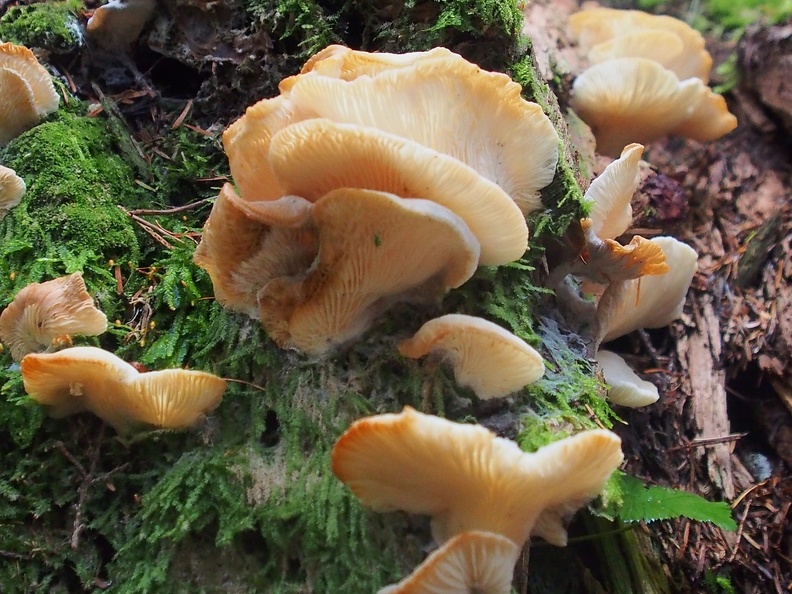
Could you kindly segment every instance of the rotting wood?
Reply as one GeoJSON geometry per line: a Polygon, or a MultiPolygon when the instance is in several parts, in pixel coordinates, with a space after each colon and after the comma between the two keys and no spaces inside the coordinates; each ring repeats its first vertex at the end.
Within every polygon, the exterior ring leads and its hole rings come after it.
{"type": "MultiPolygon", "coordinates": [[[[720,321],[714,311],[712,295],[704,294],[693,297],[695,328],[691,334],[680,337],[676,347],[677,353],[683,366],[688,372],[687,377],[683,377],[683,390],[690,395],[689,409],[693,422],[698,429],[695,439],[714,439],[729,434],[731,429],[727,410],[726,375],[722,362],[720,321]]],[[[696,453],[704,459],[709,478],[722,490],[725,497],[730,500],[735,496],[730,454],[731,443],[716,443],[696,453]]]]}

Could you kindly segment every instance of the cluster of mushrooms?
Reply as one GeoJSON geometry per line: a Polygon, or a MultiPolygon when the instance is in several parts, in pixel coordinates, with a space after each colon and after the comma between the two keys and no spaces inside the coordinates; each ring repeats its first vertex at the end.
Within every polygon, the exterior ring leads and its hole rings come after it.
{"type": "Polygon", "coordinates": [[[722,96],[716,94],[707,86],[712,60],[706,49],[702,35],[683,22],[668,16],[647,14],[642,11],[593,8],[575,13],[570,17],[569,32],[586,56],[590,66],[576,78],[573,84],[571,106],[592,129],[597,141],[597,150],[600,154],[616,157],[626,144],[633,142],[647,143],[667,135],[681,136],[700,141],[714,140],[733,130],[737,124],[736,118],[730,113],[722,96]]]}
{"type": "MultiPolygon", "coordinates": [[[[519,259],[529,246],[525,215],[541,207],[538,191],[552,180],[558,157],[559,137],[540,107],[521,98],[521,88],[504,74],[486,72],[444,48],[403,55],[366,53],[332,45],[309,60],[300,73],[280,83],[280,96],[258,102],[224,132],[223,141],[238,192],[229,183],[224,186],[207,221],[194,260],[211,275],[216,297],[229,308],[259,319],[276,344],[318,357],[360,336],[378,314],[399,301],[432,301],[468,280],[480,265],[497,266],[519,259]]],[[[506,395],[541,377],[545,369],[540,355],[525,342],[493,323],[469,316],[453,315],[431,321],[400,349],[405,356],[420,357],[431,351],[444,351],[453,361],[458,379],[483,398],[506,395]],[[490,356],[492,366],[508,361],[514,370],[480,376],[474,368],[490,356]]]]}
{"type": "MultiPolygon", "coordinates": [[[[521,87],[504,74],[486,72],[444,48],[402,55],[362,52],[332,45],[309,60],[300,73],[281,82],[279,96],[256,103],[224,132],[223,140],[235,185],[224,184],[207,221],[193,260],[210,274],[216,298],[226,307],[258,319],[278,346],[320,357],[361,336],[377,316],[397,302],[432,302],[467,281],[479,266],[499,266],[519,259],[528,247],[527,215],[541,207],[539,191],[554,178],[560,138],[540,107],[521,98],[521,87]]],[[[678,317],[696,267],[697,253],[672,237],[617,242],[633,222],[630,201],[638,185],[642,144],[669,133],[705,140],[724,134],[736,125],[723,100],[705,86],[711,62],[699,35],[674,19],[597,8],[574,15],[569,27],[593,65],[574,82],[572,105],[593,128],[600,153],[617,157],[585,192],[591,215],[582,221],[581,257],[552,271],[549,282],[558,293],[574,295],[580,308],[593,310],[595,347],[614,402],[634,407],[657,400],[657,389],[637,377],[620,357],[598,345],[639,328],[664,326],[678,317]]],[[[363,503],[379,511],[400,510],[432,516],[432,534],[439,547],[410,576],[380,592],[508,592],[517,555],[532,533],[560,546],[566,545],[565,519],[596,496],[623,459],[618,436],[606,430],[585,431],[530,453],[480,426],[455,423],[406,408],[403,412],[359,419],[340,437],[332,452],[332,470],[363,503]]],[[[0,316],[0,338],[20,364],[26,392],[56,417],[89,409],[122,433],[142,424],[169,429],[187,428],[219,404],[227,382],[208,373],[185,370],[142,371],[98,347],[71,347],[72,334],[97,335],[107,330],[106,316],[94,306],[79,272],[24,288],[0,316]]],[[[543,376],[543,358],[522,340],[487,320],[451,313],[430,321],[397,348],[406,358],[438,353],[453,365],[456,379],[483,399],[504,397],[543,376]]],[[[56,109],[58,101],[46,70],[26,62],[29,52],[3,43],[0,62],[0,143],[34,124],[45,111],[56,109]],[[33,114],[28,121],[6,115],[19,104],[33,114]],[[49,91],[33,90],[39,78],[47,79],[49,91]]],[[[0,166],[0,194],[14,184],[0,166]]]]}
{"type": "MultiPolygon", "coordinates": [[[[0,146],[4,145],[17,136],[35,125],[47,114],[58,109],[59,97],[48,73],[28,48],[10,43],[0,43],[0,146]]],[[[19,204],[26,190],[26,184],[14,171],[0,163],[0,220],[4,217],[10,209],[19,204]]]]}
{"type": "Polygon", "coordinates": [[[226,381],[212,374],[195,370],[175,369],[141,372],[139,368],[100,348],[87,346],[70,346],[73,335],[96,336],[107,331],[106,315],[96,308],[80,273],[76,273],[41,283],[33,283],[22,289],[0,315],[0,338],[9,349],[13,359],[20,362],[24,388],[31,398],[45,407],[50,416],[58,418],[84,411],[92,412],[123,434],[143,426],[174,430],[190,427],[206,414],[218,406],[226,389],[226,381]]]}

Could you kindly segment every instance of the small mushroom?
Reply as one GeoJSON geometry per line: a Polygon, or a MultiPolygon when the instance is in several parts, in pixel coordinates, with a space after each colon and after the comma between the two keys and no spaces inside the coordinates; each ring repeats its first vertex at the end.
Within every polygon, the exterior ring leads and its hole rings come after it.
{"type": "Polygon", "coordinates": [[[425,323],[412,338],[401,342],[398,349],[403,356],[415,359],[431,353],[439,355],[452,364],[457,384],[471,388],[481,400],[503,397],[541,378],[545,369],[541,355],[532,347],[519,338],[498,325],[478,317],[459,314],[449,314],[425,323]]]}
{"type": "Polygon", "coordinates": [[[691,78],[680,81],[674,73],[654,61],[643,58],[621,58],[603,62],[584,71],[574,82],[571,106],[592,129],[597,141],[597,152],[615,157],[625,145],[634,142],[645,144],[667,135],[684,135],[700,141],[713,140],[733,130],[737,124],[736,118],[729,112],[722,98],[715,94],[699,78],[691,78]],[[695,124],[695,119],[705,114],[710,117],[706,124],[695,124]]]}
{"type": "Polygon", "coordinates": [[[260,318],[272,339],[283,348],[291,348],[318,355],[361,334],[376,315],[397,301],[436,298],[466,281],[475,271],[479,257],[479,243],[461,219],[444,207],[426,200],[401,198],[382,192],[347,188],[332,191],[313,205],[313,221],[319,231],[319,254],[307,274],[291,278],[275,278],[259,292],[260,318]]]}
{"type": "Polygon", "coordinates": [[[96,308],[91,297],[88,293],[80,271],[72,274],[42,283],[33,283],[23,288],[0,315],[0,338],[10,349],[13,358],[18,361],[28,353],[48,347],[58,338],[77,334],[89,336],[101,334],[107,330],[107,320],[105,314],[96,308]]]}
{"type": "Polygon", "coordinates": [[[8,211],[19,204],[26,190],[26,185],[23,179],[16,175],[15,171],[7,167],[0,165],[0,221],[5,217],[8,211]]]}
{"type": "Polygon", "coordinates": [[[656,402],[659,398],[658,388],[650,382],[641,379],[630,367],[622,357],[610,351],[604,350],[598,350],[595,357],[602,370],[604,378],[608,385],[607,397],[612,403],[632,408],[647,406],[656,402]]]}
{"type": "Polygon", "coordinates": [[[527,249],[528,229],[524,216],[509,195],[500,188],[457,159],[423,146],[413,141],[372,128],[346,124],[338,124],[326,119],[316,118],[291,125],[274,136],[270,145],[270,166],[283,191],[314,201],[335,189],[349,187],[388,192],[404,198],[424,198],[444,206],[462,218],[481,244],[480,265],[500,265],[520,258],[527,249]]]}
{"type": "Polygon", "coordinates": [[[9,43],[0,43],[0,145],[5,144],[24,131],[34,126],[42,117],[58,109],[59,98],[48,72],[38,61],[33,53],[26,47],[9,43]]]}
{"type": "Polygon", "coordinates": [[[450,539],[430,555],[414,572],[397,584],[391,585],[379,590],[378,594],[510,594],[514,568],[521,549],[508,538],[495,534],[479,531],[472,531],[460,534],[450,539]]]}
{"type": "Polygon", "coordinates": [[[667,325],[681,316],[687,292],[697,268],[697,253],[687,245],[671,237],[656,237],[649,241],[663,251],[668,268],[667,272],[651,276],[611,283],[604,291],[597,305],[597,317],[600,330],[599,334],[603,342],[607,342],[640,328],[659,328],[667,325]]]}
{"type": "Polygon", "coordinates": [[[51,416],[58,418],[82,411],[92,411],[122,434],[140,424],[152,425],[158,428],[176,430],[194,425],[198,419],[218,405],[226,388],[226,380],[205,372],[179,369],[139,373],[136,368],[110,353],[96,347],[73,347],[56,353],[28,354],[22,359],[21,366],[24,387],[32,399],[45,406],[51,416]]]}
{"type": "Polygon", "coordinates": [[[667,272],[669,268],[666,262],[666,257],[659,245],[641,236],[634,236],[628,245],[623,245],[612,239],[601,239],[594,233],[592,219],[582,219],[580,222],[583,233],[584,244],[579,258],[569,266],[569,273],[578,275],[596,283],[605,284],[631,279],[635,279],[647,275],[658,275],[667,272]]]}
{"type": "Polygon", "coordinates": [[[613,239],[623,234],[632,222],[632,213],[631,200],[640,182],[640,161],[644,147],[639,144],[630,144],[623,149],[620,157],[608,165],[600,176],[594,178],[583,199],[591,205],[591,231],[601,239],[613,239]]]}
{"type": "Polygon", "coordinates": [[[111,0],[107,3],[97,8],[86,24],[86,31],[89,38],[108,50],[119,52],[127,51],[138,38],[156,6],[156,0],[111,0]]]}
{"type": "Polygon", "coordinates": [[[436,542],[442,543],[457,535],[476,529],[506,536],[520,548],[525,542],[540,519],[541,535],[560,546],[567,544],[563,518],[598,495],[609,477],[623,459],[618,436],[607,430],[589,430],[546,446],[533,453],[524,453],[515,443],[498,437],[480,425],[467,425],[420,413],[406,406],[402,413],[378,415],[358,420],[339,438],[332,452],[332,471],[364,504],[378,511],[402,510],[432,516],[431,529],[436,542]]]}

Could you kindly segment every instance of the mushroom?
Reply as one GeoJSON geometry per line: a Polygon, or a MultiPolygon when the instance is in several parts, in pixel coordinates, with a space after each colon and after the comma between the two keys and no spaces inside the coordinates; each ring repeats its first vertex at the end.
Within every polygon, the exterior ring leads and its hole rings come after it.
{"type": "Polygon", "coordinates": [[[0,338],[10,349],[13,358],[18,361],[26,354],[49,346],[57,339],[75,334],[92,336],[105,332],[107,328],[106,316],[94,306],[93,301],[87,290],[80,271],[72,274],[42,283],[33,283],[23,288],[0,315],[0,338]]]}
{"type": "Polygon", "coordinates": [[[655,403],[659,398],[658,388],[650,382],[643,380],[633,371],[622,357],[610,351],[604,350],[598,350],[595,357],[602,370],[604,378],[608,385],[607,397],[612,403],[633,408],[646,406],[655,403]]]}
{"type": "Polygon", "coordinates": [[[597,316],[600,337],[604,343],[640,328],[657,328],[665,326],[681,316],[687,291],[697,268],[697,253],[687,245],[671,237],[656,237],[649,241],[661,249],[665,257],[668,268],[667,272],[648,277],[611,283],[604,291],[597,306],[597,316]]]}
{"type": "Polygon", "coordinates": [[[26,47],[10,43],[0,43],[0,145],[5,144],[24,131],[32,127],[45,115],[58,109],[59,98],[48,72],[38,61],[33,53],[26,47]]]}
{"type": "Polygon", "coordinates": [[[608,430],[589,430],[546,446],[533,453],[525,453],[513,442],[496,436],[482,426],[460,424],[405,408],[402,413],[377,415],[355,421],[336,443],[332,452],[332,471],[364,504],[378,511],[400,510],[432,516],[431,527],[433,536],[439,544],[466,531],[481,530],[505,536],[521,548],[539,519],[542,535],[558,546],[567,544],[562,517],[582,506],[599,494],[608,478],[623,460],[619,438],[608,430]]]}
{"type": "Polygon", "coordinates": [[[621,57],[642,57],[651,58],[675,73],[680,80],[695,77],[707,83],[713,60],[706,50],[703,35],[682,21],[665,15],[653,15],[642,11],[595,8],[579,11],[569,18],[569,31],[584,51],[589,53],[589,59],[594,63],[601,59],[609,59],[621,57]],[[619,54],[617,48],[624,52],[619,54]]]}
{"type": "Polygon", "coordinates": [[[26,186],[24,181],[21,177],[17,176],[14,170],[4,166],[0,165],[0,221],[4,218],[10,209],[19,204],[26,190],[26,186]]]}
{"type": "Polygon", "coordinates": [[[226,381],[207,372],[177,369],[140,373],[132,366],[111,353],[95,347],[73,347],[56,353],[28,354],[22,359],[21,368],[24,387],[32,399],[45,406],[51,416],[58,418],[82,411],[91,411],[112,426],[120,433],[124,433],[141,423],[172,430],[187,428],[218,405],[226,388],[226,381]]]}
{"type": "Polygon", "coordinates": [[[413,52],[399,54],[380,52],[369,52],[353,50],[347,47],[339,45],[330,45],[309,58],[301,70],[300,75],[287,78],[279,86],[280,92],[288,92],[299,76],[311,72],[321,75],[348,81],[363,76],[373,76],[385,70],[413,66],[416,62],[430,60],[464,60],[460,56],[443,47],[437,47],[427,51],[413,52]]]}
{"type": "Polygon", "coordinates": [[[505,396],[541,378],[544,374],[545,368],[541,355],[532,347],[519,338],[496,324],[481,318],[459,314],[448,314],[425,323],[412,338],[401,342],[398,347],[401,355],[415,359],[431,353],[439,355],[452,364],[457,384],[471,388],[480,399],[491,399],[505,396]]]}
{"type": "Polygon", "coordinates": [[[259,292],[260,318],[273,340],[283,348],[292,348],[318,355],[361,334],[376,315],[396,301],[435,298],[460,285],[473,275],[479,259],[479,244],[461,219],[445,208],[427,200],[403,199],[388,193],[357,189],[345,188],[330,192],[313,205],[313,221],[319,231],[319,254],[307,274],[295,277],[273,279],[259,292]]]}
{"type": "Polygon", "coordinates": [[[156,7],[156,0],[110,0],[108,3],[97,8],[87,22],[86,29],[88,37],[106,49],[113,51],[127,51],[138,38],[148,20],[156,7]]]}
{"type": "Polygon", "coordinates": [[[579,258],[569,265],[567,272],[584,277],[596,283],[607,284],[619,281],[638,278],[647,275],[660,275],[669,270],[664,253],[659,245],[640,236],[634,236],[628,245],[623,245],[612,239],[601,239],[594,233],[592,219],[581,219],[580,223],[583,234],[584,243],[579,258]]]}
{"type": "Polygon", "coordinates": [[[291,228],[271,227],[272,221],[294,223],[296,218],[308,217],[310,203],[299,198],[292,202],[280,200],[260,204],[241,201],[230,184],[224,184],[204,226],[201,241],[193,256],[195,263],[206,270],[212,280],[215,296],[225,307],[257,319],[259,314],[257,294],[265,284],[274,278],[297,275],[306,271],[318,252],[318,243],[315,231],[305,227],[291,228]],[[275,208],[256,208],[281,203],[285,208],[279,211],[275,208]]]}
{"type": "Polygon", "coordinates": [[[291,100],[285,94],[272,99],[265,99],[247,108],[245,114],[226,129],[223,134],[223,147],[228,158],[232,176],[242,198],[246,200],[275,200],[285,194],[273,174],[269,165],[269,145],[273,134],[302,119],[303,115],[299,113],[291,100]]]}
{"type": "Polygon", "coordinates": [[[577,77],[573,85],[572,107],[591,128],[596,138],[598,152],[614,157],[627,143],[638,142],[645,144],[666,135],[682,135],[701,141],[713,140],[733,130],[737,124],[736,118],[728,111],[722,97],[715,94],[697,77],[680,81],[674,73],[654,61],[643,58],[621,58],[607,61],[591,67],[577,77]],[[707,124],[696,124],[695,120],[703,114],[710,116],[707,124]]]}
{"type": "Polygon", "coordinates": [[[300,76],[289,90],[288,99],[299,112],[343,123],[372,127],[413,141],[460,160],[500,187],[515,200],[525,214],[541,207],[538,191],[552,181],[557,163],[559,139],[550,121],[538,105],[525,101],[521,96],[521,87],[504,74],[487,72],[464,60],[437,60],[417,61],[409,67],[384,70],[373,76],[361,76],[348,81],[310,73],[300,76]]]}
{"type": "Polygon", "coordinates": [[[527,248],[528,231],[525,219],[517,205],[501,188],[458,160],[410,140],[369,127],[335,123],[329,120],[317,118],[294,124],[277,133],[270,143],[270,166],[283,191],[314,201],[332,190],[350,187],[388,192],[404,198],[418,197],[430,200],[447,208],[463,219],[481,245],[480,265],[500,265],[520,258],[527,248]]]}
{"type": "Polygon", "coordinates": [[[508,538],[495,534],[479,531],[472,531],[460,534],[450,539],[430,555],[414,572],[397,584],[391,585],[379,590],[378,594],[510,594],[514,568],[521,549],[508,538]]]}
{"type": "Polygon", "coordinates": [[[623,234],[632,222],[632,213],[631,200],[640,182],[640,161],[644,147],[639,144],[630,144],[623,149],[619,158],[608,165],[600,176],[594,179],[584,196],[584,200],[591,205],[590,217],[591,221],[591,230],[599,239],[613,239],[623,234]]]}

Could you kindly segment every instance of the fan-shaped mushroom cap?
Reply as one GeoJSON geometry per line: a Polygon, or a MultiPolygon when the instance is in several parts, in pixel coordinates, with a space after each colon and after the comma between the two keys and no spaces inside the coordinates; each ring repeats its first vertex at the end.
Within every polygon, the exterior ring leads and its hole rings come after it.
{"type": "Polygon", "coordinates": [[[80,271],[72,274],[42,283],[33,283],[23,288],[0,315],[0,338],[10,349],[13,358],[18,361],[27,353],[49,346],[54,339],[66,335],[97,335],[106,331],[107,327],[106,315],[94,306],[92,297],[88,294],[80,271]]]}
{"type": "Polygon", "coordinates": [[[578,76],[573,85],[572,107],[593,130],[597,143],[597,152],[615,157],[627,143],[638,142],[644,144],[669,134],[685,134],[688,128],[696,134],[695,140],[712,140],[727,133],[736,127],[736,118],[728,112],[724,102],[699,79],[691,78],[680,82],[674,73],[655,62],[644,58],[620,58],[593,66],[578,76]],[[707,125],[695,125],[690,121],[695,113],[712,115],[713,119],[707,125]]]}
{"type": "MultiPolygon", "coordinates": [[[[307,61],[301,70],[300,75],[310,72],[347,81],[363,76],[373,76],[385,70],[410,66],[420,61],[441,59],[462,60],[460,56],[443,47],[437,47],[428,51],[412,52],[400,54],[358,51],[339,45],[330,45],[313,56],[307,61]]],[[[279,86],[281,93],[288,92],[298,78],[296,76],[285,79],[279,86]]]]}
{"type": "Polygon", "coordinates": [[[697,268],[697,253],[685,244],[671,237],[659,237],[649,240],[663,250],[669,269],[667,273],[613,283],[603,292],[597,307],[597,316],[600,329],[600,334],[605,342],[619,337],[640,328],[657,328],[665,326],[681,316],[686,294],[697,268]]]}
{"type": "MultiPolygon", "coordinates": [[[[201,241],[193,256],[194,261],[208,272],[212,280],[215,296],[225,307],[258,318],[259,312],[256,294],[273,278],[295,275],[308,270],[318,251],[318,243],[315,231],[307,228],[287,228],[271,227],[261,220],[279,220],[267,206],[281,203],[290,197],[270,202],[256,203],[250,202],[246,203],[238,198],[230,184],[225,183],[204,226],[201,241]],[[251,217],[258,206],[264,207],[258,213],[257,219],[251,217]],[[262,216],[263,209],[268,211],[268,216],[262,216]]],[[[309,203],[296,197],[296,209],[302,211],[309,203]]]]}
{"type": "Polygon", "coordinates": [[[456,380],[461,385],[471,388],[480,399],[488,399],[502,397],[538,380],[544,375],[545,367],[541,355],[532,347],[519,338],[498,325],[478,317],[459,314],[448,314],[425,323],[412,338],[401,342],[398,348],[403,356],[415,359],[431,353],[439,354],[453,365],[456,380]]]}
{"type": "Polygon", "coordinates": [[[623,149],[620,157],[608,165],[601,175],[594,179],[585,194],[584,199],[592,204],[590,215],[592,232],[601,239],[613,239],[623,234],[632,222],[632,213],[631,200],[640,182],[640,161],[644,147],[639,144],[630,144],[623,149]]]}
{"type": "Polygon", "coordinates": [[[184,429],[193,425],[205,414],[218,406],[227,387],[225,380],[212,374],[196,370],[168,369],[139,374],[129,386],[128,400],[126,404],[130,417],[136,421],[166,429],[184,429]]]}
{"type": "Polygon", "coordinates": [[[380,589],[378,594],[510,594],[514,568],[521,549],[508,538],[487,532],[473,531],[460,534],[448,540],[445,544],[435,551],[409,576],[397,584],[380,589]]]}
{"type": "Polygon", "coordinates": [[[32,127],[38,122],[39,116],[35,107],[30,86],[20,74],[8,68],[0,67],[0,145],[5,144],[26,130],[32,127]]]}
{"type": "Polygon", "coordinates": [[[683,53],[684,45],[679,37],[674,33],[662,30],[645,30],[637,32],[625,34],[595,45],[588,53],[588,59],[591,64],[598,64],[609,60],[627,57],[637,57],[650,59],[659,63],[670,70],[669,65],[683,53]]]}
{"type": "Polygon", "coordinates": [[[595,357],[602,370],[604,378],[608,385],[608,399],[615,404],[633,408],[646,406],[655,403],[659,398],[658,388],[650,382],[643,380],[633,371],[622,357],[610,351],[604,350],[598,350],[595,357]]]}
{"type": "MultiPolygon", "coordinates": [[[[610,42],[618,45],[620,37],[626,36],[633,37],[644,35],[656,44],[654,53],[646,56],[641,52],[610,56],[611,58],[622,57],[644,57],[661,60],[664,66],[675,73],[680,80],[695,77],[707,83],[712,63],[712,59],[706,50],[703,35],[682,21],[665,15],[654,15],[640,11],[603,8],[595,8],[577,12],[569,18],[569,30],[584,51],[594,50],[597,45],[610,42]],[[682,46],[675,58],[669,59],[670,49],[677,47],[677,43],[655,37],[657,32],[671,33],[682,46]]],[[[637,44],[635,40],[624,42],[630,48],[635,48],[637,44]]],[[[606,53],[603,49],[597,50],[606,53]]]]}
{"type": "Polygon", "coordinates": [[[405,407],[401,414],[384,414],[357,420],[339,439],[332,452],[332,471],[366,505],[378,511],[402,510],[432,516],[432,534],[439,543],[464,532],[481,530],[505,536],[521,547],[541,514],[547,527],[545,532],[555,534],[554,544],[566,544],[558,510],[569,511],[570,504],[580,507],[597,495],[610,475],[623,460],[619,438],[607,430],[591,430],[556,442],[531,453],[525,453],[513,442],[500,438],[481,426],[458,424],[405,407]]]}
{"type": "Polygon", "coordinates": [[[0,165],[0,220],[5,217],[9,210],[19,204],[26,190],[26,186],[24,180],[16,175],[15,171],[7,167],[0,165]]]}
{"type": "Polygon", "coordinates": [[[474,273],[479,257],[478,242],[461,219],[442,206],[426,200],[401,198],[382,192],[346,188],[331,192],[313,204],[313,220],[319,231],[319,255],[306,277],[274,279],[259,294],[262,321],[271,337],[283,348],[294,348],[307,353],[319,354],[362,333],[378,313],[398,300],[439,296],[465,282],[474,273]]]}
{"type": "Polygon", "coordinates": [[[86,24],[86,31],[89,37],[107,49],[118,51],[125,51],[137,40],[156,6],[156,0],[111,0],[108,3],[97,8],[86,24]]]}
{"type": "Polygon", "coordinates": [[[487,72],[464,60],[419,60],[408,68],[387,69],[374,76],[362,76],[349,81],[312,74],[300,76],[289,91],[289,99],[301,112],[339,122],[371,127],[408,139],[458,159],[498,185],[517,202],[525,214],[540,207],[538,191],[552,181],[558,157],[559,137],[539,106],[520,97],[521,87],[504,74],[487,72]]]}
{"type": "Polygon", "coordinates": [[[93,347],[74,347],[56,353],[44,354],[30,354],[24,357],[21,364],[23,381],[26,392],[36,401],[48,407],[49,414],[54,417],[60,417],[82,411],[91,411],[121,432],[142,423],[166,429],[182,429],[194,424],[200,417],[218,405],[226,388],[225,380],[205,372],[179,369],[140,373],[135,368],[109,352],[93,347]]]}
{"type": "Polygon", "coordinates": [[[326,119],[311,119],[288,127],[274,136],[270,146],[270,165],[283,190],[313,201],[338,188],[351,187],[388,192],[404,198],[424,198],[444,206],[462,218],[481,244],[481,265],[499,265],[521,258],[527,247],[528,231],[525,219],[517,205],[501,188],[458,160],[412,141],[368,127],[335,123],[326,119]]]}
{"type": "Polygon", "coordinates": [[[271,99],[265,99],[247,108],[245,114],[226,129],[223,134],[223,142],[224,150],[228,158],[232,176],[244,200],[254,201],[263,200],[274,200],[286,194],[271,171],[268,158],[270,141],[275,133],[304,118],[304,114],[299,113],[292,101],[285,94],[271,99]]]}
{"type": "MultiPolygon", "coordinates": [[[[0,69],[8,69],[13,71],[23,78],[28,85],[32,94],[32,103],[39,118],[58,109],[59,98],[48,72],[39,62],[31,50],[23,46],[10,43],[0,43],[0,69]]],[[[3,91],[1,104],[13,98],[17,90],[9,88],[3,91]]],[[[4,87],[0,83],[0,88],[4,87]]]]}

